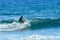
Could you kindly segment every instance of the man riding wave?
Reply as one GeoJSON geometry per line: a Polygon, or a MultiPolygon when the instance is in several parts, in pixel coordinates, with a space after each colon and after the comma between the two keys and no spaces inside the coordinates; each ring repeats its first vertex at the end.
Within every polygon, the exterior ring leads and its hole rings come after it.
{"type": "Polygon", "coordinates": [[[23,17],[22,15],[19,19],[20,24],[21,23],[24,23],[23,18],[23,17]]]}

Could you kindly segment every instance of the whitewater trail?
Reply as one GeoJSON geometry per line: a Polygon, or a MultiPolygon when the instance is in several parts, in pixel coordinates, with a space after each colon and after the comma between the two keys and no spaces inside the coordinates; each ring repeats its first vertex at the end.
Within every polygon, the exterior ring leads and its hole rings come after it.
{"type": "Polygon", "coordinates": [[[14,22],[9,24],[4,23],[6,24],[0,24],[0,31],[14,31],[19,29],[20,30],[25,28],[29,26],[30,26],[30,25],[29,21],[27,21],[23,23],[14,22]]]}

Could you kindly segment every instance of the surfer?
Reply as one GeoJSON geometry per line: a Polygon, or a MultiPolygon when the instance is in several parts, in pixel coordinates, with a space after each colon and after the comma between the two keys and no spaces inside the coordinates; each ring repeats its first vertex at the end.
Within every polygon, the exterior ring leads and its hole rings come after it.
{"type": "Polygon", "coordinates": [[[19,19],[20,24],[21,23],[24,23],[23,18],[23,17],[22,15],[19,19]]]}

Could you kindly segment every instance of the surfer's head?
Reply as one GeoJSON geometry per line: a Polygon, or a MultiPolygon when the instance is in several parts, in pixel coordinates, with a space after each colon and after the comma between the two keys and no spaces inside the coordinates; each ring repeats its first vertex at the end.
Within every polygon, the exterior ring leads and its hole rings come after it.
{"type": "Polygon", "coordinates": [[[23,18],[23,16],[19,17],[22,18],[23,18]]]}

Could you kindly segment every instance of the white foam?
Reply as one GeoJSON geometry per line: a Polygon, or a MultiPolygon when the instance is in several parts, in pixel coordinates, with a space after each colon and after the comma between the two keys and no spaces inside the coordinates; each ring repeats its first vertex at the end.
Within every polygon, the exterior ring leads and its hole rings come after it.
{"type": "Polygon", "coordinates": [[[21,37],[22,36],[19,37],[13,36],[10,38],[6,38],[9,40],[60,40],[60,36],[52,36],[54,35],[50,36],[44,36],[36,34],[32,35],[21,37]]]}
{"type": "Polygon", "coordinates": [[[29,21],[25,21],[24,23],[19,23],[15,22],[8,24],[0,24],[0,31],[12,31],[20,29],[20,30],[27,27],[27,26],[31,26],[30,25],[29,21]]]}

